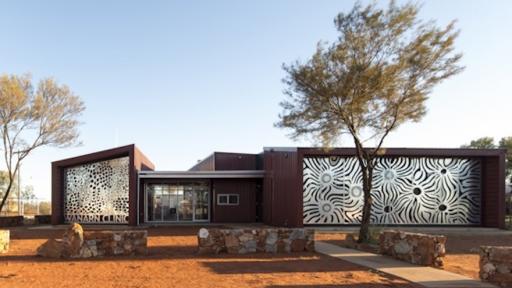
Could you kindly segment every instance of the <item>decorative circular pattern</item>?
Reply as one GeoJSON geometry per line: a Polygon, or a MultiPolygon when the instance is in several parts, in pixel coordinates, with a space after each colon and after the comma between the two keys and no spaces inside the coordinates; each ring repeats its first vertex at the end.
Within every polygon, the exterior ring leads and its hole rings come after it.
{"type": "MultiPolygon", "coordinates": [[[[371,196],[373,200],[371,222],[377,224],[418,224],[459,225],[480,223],[481,165],[479,159],[445,158],[380,157],[376,159],[371,196]]],[[[304,224],[357,224],[361,222],[363,202],[362,178],[356,157],[331,157],[305,157],[303,164],[303,182],[304,224]],[[328,201],[331,205],[325,205],[328,201]]]]}
{"type": "Polygon", "coordinates": [[[350,196],[354,198],[358,198],[362,196],[363,195],[363,191],[362,187],[357,185],[358,186],[351,186],[350,189],[350,196]]]}
{"type": "Polygon", "coordinates": [[[384,172],[384,179],[390,181],[394,180],[395,178],[395,173],[394,171],[390,169],[386,169],[384,172]]]}
{"type": "Polygon", "coordinates": [[[322,174],[321,179],[322,183],[325,184],[330,184],[332,181],[332,177],[330,173],[326,172],[322,174]]]}
{"type": "Polygon", "coordinates": [[[324,213],[330,213],[332,210],[333,209],[331,204],[327,202],[326,202],[322,204],[321,209],[324,213]]]}

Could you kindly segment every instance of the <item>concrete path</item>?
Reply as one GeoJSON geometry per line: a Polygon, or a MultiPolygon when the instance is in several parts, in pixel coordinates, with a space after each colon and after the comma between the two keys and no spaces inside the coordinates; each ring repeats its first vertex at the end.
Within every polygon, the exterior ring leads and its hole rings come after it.
{"type": "MultiPolygon", "coordinates": [[[[512,235],[512,230],[504,230],[495,228],[479,227],[449,227],[445,226],[435,227],[415,227],[403,226],[399,227],[381,226],[377,226],[373,227],[378,231],[393,230],[398,230],[402,231],[420,233],[435,234],[455,236],[461,235],[462,236],[483,235],[488,236],[486,235],[505,236],[512,235]]],[[[357,232],[359,231],[359,226],[350,226],[328,227],[318,227],[314,226],[312,227],[307,227],[314,229],[316,233],[333,233],[340,232],[344,233],[357,232]]]]}
{"type": "Polygon", "coordinates": [[[315,247],[317,252],[344,260],[356,264],[374,269],[385,273],[390,274],[426,287],[439,288],[453,287],[462,288],[481,287],[489,288],[497,286],[486,283],[461,275],[434,268],[415,265],[411,264],[384,256],[352,249],[345,248],[320,241],[316,241],[315,247]]]}

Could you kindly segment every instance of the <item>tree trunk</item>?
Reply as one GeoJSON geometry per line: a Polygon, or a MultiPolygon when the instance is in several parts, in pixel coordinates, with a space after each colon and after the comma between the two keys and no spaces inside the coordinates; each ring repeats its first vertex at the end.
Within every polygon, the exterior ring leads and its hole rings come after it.
{"type": "Polygon", "coordinates": [[[358,240],[359,243],[366,243],[370,241],[369,229],[372,204],[372,194],[371,196],[372,179],[368,177],[370,173],[367,171],[362,173],[368,175],[363,178],[363,185],[364,201],[362,219],[360,227],[359,235],[358,240]]]}
{"type": "Polygon", "coordinates": [[[370,241],[369,228],[371,216],[372,200],[371,190],[372,190],[373,171],[374,165],[372,156],[366,153],[361,153],[360,163],[362,176],[363,186],[364,200],[362,217],[358,240],[359,243],[366,243],[370,241]],[[366,165],[362,164],[366,163],[366,165]]]}
{"type": "Polygon", "coordinates": [[[13,180],[9,180],[9,184],[2,198],[2,200],[0,204],[0,212],[1,212],[4,206],[9,195],[12,188],[12,184],[13,180]]]}

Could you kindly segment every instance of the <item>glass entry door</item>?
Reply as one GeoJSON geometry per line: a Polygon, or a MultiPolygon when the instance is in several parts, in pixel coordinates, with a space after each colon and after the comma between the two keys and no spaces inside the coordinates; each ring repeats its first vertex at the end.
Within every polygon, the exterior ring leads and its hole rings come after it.
{"type": "Polygon", "coordinates": [[[204,222],[209,220],[209,186],[208,182],[178,182],[180,183],[160,184],[145,184],[146,204],[146,221],[151,222],[204,222]]]}

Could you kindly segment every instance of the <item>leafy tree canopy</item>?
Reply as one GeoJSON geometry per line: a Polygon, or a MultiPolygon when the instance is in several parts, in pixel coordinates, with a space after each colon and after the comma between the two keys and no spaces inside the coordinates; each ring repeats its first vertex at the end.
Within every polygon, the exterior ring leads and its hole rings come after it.
{"type": "Polygon", "coordinates": [[[461,148],[468,148],[487,149],[491,149],[496,148],[496,146],[494,142],[494,138],[492,137],[483,137],[470,141],[470,143],[468,144],[462,145],[461,148]]]}
{"type": "Polygon", "coordinates": [[[409,3],[399,6],[392,0],[386,10],[374,4],[363,6],[358,2],[349,13],[340,13],[333,21],[339,34],[338,39],[332,43],[320,42],[313,56],[305,62],[297,61],[283,67],[287,75],[283,80],[286,86],[285,92],[288,96],[281,104],[283,110],[275,126],[290,129],[292,138],[308,136],[324,146],[331,146],[338,142],[342,135],[348,135],[353,139],[362,176],[362,183],[364,194],[364,205],[359,240],[364,243],[369,237],[368,229],[370,218],[372,198],[371,192],[374,161],[386,136],[402,124],[411,121],[420,121],[426,112],[425,102],[435,86],[442,81],[462,71],[463,67],[458,64],[463,55],[454,52],[454,42],[458,35],[453,22],[443,28],[438,27],[433,21],[423,21],[418,18],[419,6],[409,3]],[[364,144],[372,138],[377,144],[370,149],[364,144]]]}
{"type": "Polygon", "coordinates": [[[83,102],[65,85],[61,85],[51,78],[42,79],[35,87],[29,75],[0,75],[0,136],[7,175],[7,183],[0,204],[0,212],[15,184],[15,176],[19,170],[20,164],[33,150],[43,146],[65,147],[77,143],[79,133],[77,128],[80,123],[78,119],[84,109],[83,102]]]}

